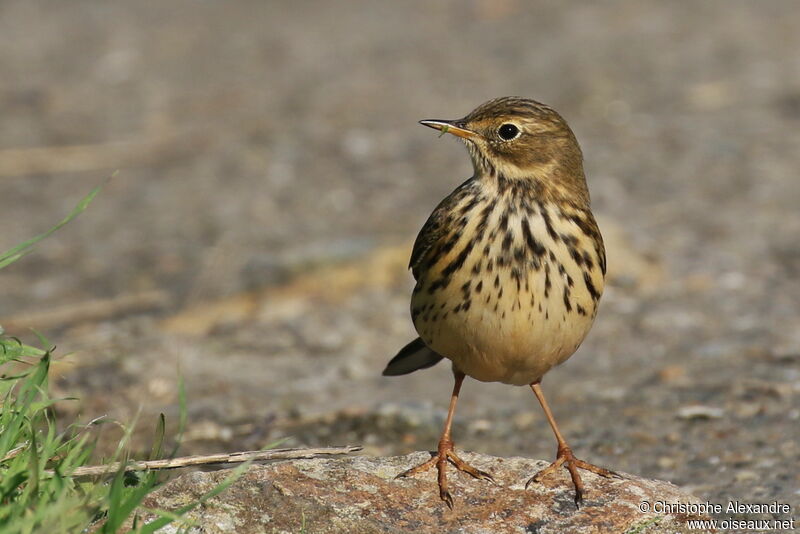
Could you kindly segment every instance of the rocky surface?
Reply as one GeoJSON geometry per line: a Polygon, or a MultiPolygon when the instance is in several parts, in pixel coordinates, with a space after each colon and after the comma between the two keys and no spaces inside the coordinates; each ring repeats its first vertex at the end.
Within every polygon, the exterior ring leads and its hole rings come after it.
{"type": "MultiPolygon", "coordinates": [[[[438,498],[434,471],[411,478],[395,480],[397,474],[429,458],[428,453],[415,453],[406,456],[383,458],[367,457],[297,460],[250,467],[232,487],[186,516],[195,526],[189,531],[210,534],[236,532],[242,534],[268,533],[363,534],[371,533],[510,534],[606,534],[677,534],[688,532],[686,521],[690,516],[641,512],[642,502],[697,503],[698,499],[669,483],[625,475],[623,479],[607,479],[588,473],[583,475],[588,491],[583,506],[577,510],[573,501],[573,491],[566,471],[525,490],[525,481],[549,462],[518,458],[501,458],[465,452],[463,458],[477,467],[493,474],[497,484],[472,479],[467,475],[451,470],[450,478],[456,502],[452,511],[438,498]]],[[[175,479],[149,497],[144,506],[173,511],[209,491],[229,475],[229,471],[191,473],[175,479]]]]}

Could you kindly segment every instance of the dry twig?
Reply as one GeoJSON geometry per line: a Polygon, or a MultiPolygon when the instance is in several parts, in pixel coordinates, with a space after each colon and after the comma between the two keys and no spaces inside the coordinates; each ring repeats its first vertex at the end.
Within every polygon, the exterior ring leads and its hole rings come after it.
{"type": "Polygon", "coordinates": [[[14,448],[9,451],[0,461],[0,462],[4,462],[13,458],[17,456],[27,448],[29,442],[26,442],[14,448]]]}
{"type": "MultiPolygon", "coordinates": [[[[144,461],[133,461],[123,465],[121,462],[114,462],[106,465],[77,467],[70,476],[96,476],[117,473],[121,468],[127,472],[135,471],[173,469],[199,465],[233,463],[239,463],[249,461],[260,461],[284,459],[306,459],[320,456],[346,454],[359,451],[363,448],[359,446],[345,446],[345,447],[278,449],[263,451],[248,451],[207,455],[199,455],[167,459],[144,461]]],[[[53,471],[44,471],[48,475],[53,476],[53,471]]]]}

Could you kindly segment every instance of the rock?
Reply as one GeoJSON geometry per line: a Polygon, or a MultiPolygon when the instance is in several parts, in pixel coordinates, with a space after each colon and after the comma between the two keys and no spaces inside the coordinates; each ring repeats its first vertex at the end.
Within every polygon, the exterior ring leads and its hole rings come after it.
{"type": "MultiPolygon", "coordinates": [[[[545,461],[520,458],[502,458],[463,452],[463,458],[478,468],[491,471],[497,484],[473,479],[451,468],[448,474],[456,506],[451,511],[439,500],[434,471],[395,481],[395,475],[429,458],[428,453],[418,452],[405,456],[383,458],[371,457],[324,458],[285,461],[266,465],[253,465],[226,491],[186,515],[195,525],[188,532],[217,533],[348,533],[353,534],[414,532],[479,534],[490,533],[628,533],[633,534],[688,533],[687,515],[663,515],[652,511],[656,502],[698,504],[699,500],[669,483],[624,475],[622,479],[606,479],[587,472],[582,473],[586,491],[583,506],[577,510],[573,500],[573,489],[566,471],[525,489],[524,484],[532,474],[547,465],[545,461]],[[648,503],[649,511],[641,512],[642,502],[648,503]]],[[[143,506],[149,509],[175,510],[209,491],[226,478],[230,472],[223,470],[212,472],[193,472],[174,479],[148,497],[143,506]]],[[[175,528],[167,527],[161,532],[172,532],[175,528]]]]}

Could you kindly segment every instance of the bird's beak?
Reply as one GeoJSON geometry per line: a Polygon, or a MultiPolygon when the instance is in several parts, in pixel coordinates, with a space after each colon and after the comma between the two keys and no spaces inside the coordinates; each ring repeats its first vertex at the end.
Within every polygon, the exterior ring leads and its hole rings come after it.
{"type": "Polygon", "coordinates": [[[462,121],[456,120],[422,120],[418,122],[425,126],[441,131],[441,135],[449,133],[461,138],[470,139],[477,137],[477,133],[467,129],[460,125],[462,121]]]}

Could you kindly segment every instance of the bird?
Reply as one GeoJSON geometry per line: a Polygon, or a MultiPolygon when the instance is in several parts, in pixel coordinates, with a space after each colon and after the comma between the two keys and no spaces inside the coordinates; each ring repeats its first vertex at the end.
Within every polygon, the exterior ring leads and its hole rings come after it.
{"type": "Polygon", "coordinates": [[[524,97],[500,97],[484,103],[459,120],[427,119],[419,123],[458,138],[465,144],[472,161],[474,174],[437,205],[414,242],[409,265],[416,282],[411,298],[411,318],[419,337],[403,347],[384,369],[383,376],[396,376],[431,367],[445,358],[451,360],[454,382],[445,424],[435,453],[429,460],[396,476],[401,479],[437,467],[439,496],[451,510],[455,504],[447,480],[447,463],[475,478],[494,481],[490,473],[472,467],[457,455],[450,429],[464,378],[530,387],[541,406],[557,441],[556,461],[527,480],[526,489],[565,466],[575,488],[575,504],[579,508],[585,491],[579,468],[607,477],[619,477],[617,473],[576,458],[560,431],[540,385],[544,374],[566,360],[578,349],[593,324],[604,287],[606,256],[602,237],[591,209],[581,149],[568,123],[552,107],[524,97]]]}

